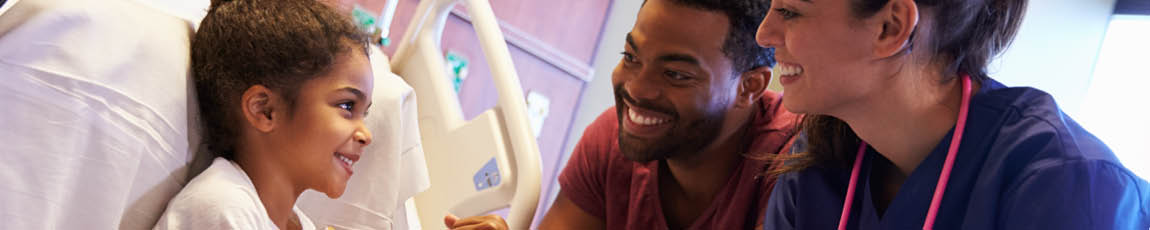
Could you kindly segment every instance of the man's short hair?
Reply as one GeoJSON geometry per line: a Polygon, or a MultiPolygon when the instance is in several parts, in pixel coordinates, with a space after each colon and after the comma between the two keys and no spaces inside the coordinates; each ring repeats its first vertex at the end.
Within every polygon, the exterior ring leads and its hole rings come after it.
{"type": "Polygon", "coordinates": [[[729,28],[722,49],[723,53],[733,62],[732,68],[739,74],[752,69],[764,66],[771,66],[775,63],[773,48],[765,48],[758,45],[755,39],[758,27],[768,12],[770,5],[770,0],[668,0],[675,4],[708,11],[718,11],[724,13],[729,19],[729,28]]]}

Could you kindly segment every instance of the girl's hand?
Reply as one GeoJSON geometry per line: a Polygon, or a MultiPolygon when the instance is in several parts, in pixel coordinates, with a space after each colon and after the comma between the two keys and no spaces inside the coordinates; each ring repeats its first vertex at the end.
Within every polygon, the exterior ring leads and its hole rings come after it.
{"type": "Polygon", "coordinates": [[[448,214],[444,219],[444,223],[449,229],[456,230],[506,230],[510,228],[502,217],[497,215],[492,215],[469,217],[462,219],[451,214],[448,214]]]}

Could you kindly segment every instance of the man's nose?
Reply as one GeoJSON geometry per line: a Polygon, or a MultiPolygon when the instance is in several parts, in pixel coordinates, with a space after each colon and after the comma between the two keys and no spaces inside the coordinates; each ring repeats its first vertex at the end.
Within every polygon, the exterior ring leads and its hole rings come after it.
{"type": "Polygon", "coordinates": [[[658,76],[652,76],[655,75],[646,73],[652,71],[644,71],[636,76],[630,81],[625,83],[624,88],[631,97],[636,100],[650,100],[657,99],[661,95],[661,90],[658,86],[660,82],[657,82],[658,76]]]}

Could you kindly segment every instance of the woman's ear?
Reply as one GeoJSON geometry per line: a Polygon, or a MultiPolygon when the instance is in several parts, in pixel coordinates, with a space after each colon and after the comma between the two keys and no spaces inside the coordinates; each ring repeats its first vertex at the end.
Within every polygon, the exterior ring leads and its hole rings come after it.
{"type": "Polygon", "coordinates": [[[273,131],[276,125],[275,119],[277,119],[276,110],[276,98],[274,92],[267,88],[261,85],[255,85],[250,87],[243,93],[241,102],[242,114],[247,124],[259,131],[264,133],[273,131]]]}
{"type": "Polygon", "coordinates": [[[881,31],[877,40],[875,50],[875,55],[882,57],[889,57],[897,55],[903,52],[911,44],[911,37],[915,30],[919,21],[919,14],[917,4],[912,0],[892,0],[884,9],[875,15],[875,17],[881,17],[881,31]]]}
{"type": "Polygon", "coordinates": [[[746,108],[751,106],[760,99],[770,82],[771,68],[766,66],[762,66],[745,72],[740,77],[735,105],[738,108],[746,108]]]}

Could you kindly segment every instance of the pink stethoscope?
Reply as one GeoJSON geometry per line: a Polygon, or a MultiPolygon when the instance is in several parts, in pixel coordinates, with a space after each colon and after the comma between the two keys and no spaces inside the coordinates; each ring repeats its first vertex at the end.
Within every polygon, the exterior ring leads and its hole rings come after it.
{"type": "MultiPolygon", "coordinates": [[[[961,105],[954,134],[951,139],[948,152],[933,195],[924,224],[922,228],[926,230],[932,229],[950,175],[964,130],[969,110],[969,105],[971,97],[971,80],[969,75],[962,74],[963,91],[961,105]]],[[[853,201],[860,172],[860,166],[866,151],[867,144],[863,141],[860,145],[852,169],[847,192],[837,230],[845,230],[850,215],[849,215],[853,201]]]]}

